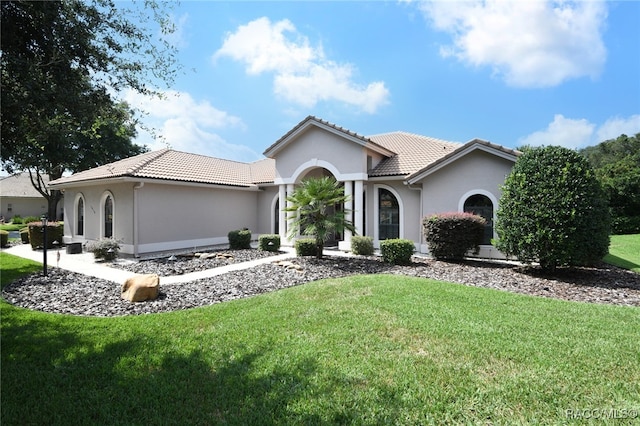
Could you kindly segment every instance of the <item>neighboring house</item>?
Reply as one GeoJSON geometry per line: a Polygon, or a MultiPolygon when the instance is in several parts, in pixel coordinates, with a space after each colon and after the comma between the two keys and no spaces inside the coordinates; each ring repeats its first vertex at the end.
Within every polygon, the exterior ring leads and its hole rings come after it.
{"type": "MultiPolygon", "coordinates": [[[[10,222],[13,217],[17,215],[23,218],[30,216],[35,216],[40,217],[48,211],[47,201],[33,186],[28,172],[24,172],[0,178],[0,213],[6,222],[10,222]]],[[[62,217],[62,209],[59,207],[59,217],[62,217]]],[[[45,183],[49,181],[46,177],[45,183]]],[[[61,208],[62,203],[58,204],[61,208]]]]}
{"type": "MultiPolygon", "coordinates": [[[[457,211],[474,211],[490,220],[480,257],[501,257],[489,243],[494,234],[493,223],[501,194],[500,188],[520,152],[477,139],[463,145],[403,132],[395,132],[365,137],[310,115],[263,152],[266,158],[252,163],[243,163],[164,149],[143,154],[59,179],[50,183],[50,187],[65,190],[65,242],[82,242],[111,237],[120,241],[122,253],[137,256],[151,253],[226,244],[228,231],[244,228],[251,229],[256,239],[259,234],[279,233],[285,245],[293,243],[288,238],[289,223],[280,206],[299,182],[308,177],[330,175],[343,184],[350,201],[336,208],[352,211],[351,218],[359,235],[371,235],[376,246],[386,238],[403,238],[413,240],[418,251],[427,253],[421,221],[424,216],[434,213],[457,211]]],[[[333,236],[340,249],[349,250],[351,234],[347,232],[333,236]]]]}

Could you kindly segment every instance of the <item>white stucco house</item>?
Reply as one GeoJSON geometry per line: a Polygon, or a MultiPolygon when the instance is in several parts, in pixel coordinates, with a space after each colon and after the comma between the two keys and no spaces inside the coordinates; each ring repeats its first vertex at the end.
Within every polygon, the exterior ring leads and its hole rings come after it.
{"type": "MultiPolygon", "coordinates": [[[[48,201],[34,187],[28,172],[23,172],[8,176],[0,177],[0,214],[5,221],[9,222],[15,216],[19,216],[23,218],[30,216],[40,217],[48,212],[48,201]]],[[[62,218],[62,203],[58,203],[57,217],[62,218]]],[[[44,176],[44,183],[48,182],[48,178],[44,176]]]]}
{"type": "MultiPolygon", "coordinates": [[[[351,218],[359,235],[372,236],[375,245],[386,238],[404,238],[414,241],[418,252],[427,253],[420,220],[428,214],[457,211],[475,211],[490,220],[480,255],[484,257],[501,257],[488,241],[494,236],[493,223],[501,194],[500,188],[520,152],[477,139],[461,144],[403,132],[395,132],[365,137],[310,115],[265,150],[264,159],[251,163],[243,163],[166,149],[150,152],[85,171],[50,182],[50,187],[64,190],[65,242],[84,242],[112,236],[121,242],[121,253],[138,256],[167,251],[208,247],[227,243],[229,230],[249,228],[256,239],[261,234],[280,234],[283,244],[289,244],[286,215],[280,207],[286,198],[303,179],[313,176],[331,175],[343,184],[350,201],[344,206],[335,206],[352,212],[351,218]]],[[[352,234],[346,232],[334,237],[340,249],[349,250],[352,234]]]]}

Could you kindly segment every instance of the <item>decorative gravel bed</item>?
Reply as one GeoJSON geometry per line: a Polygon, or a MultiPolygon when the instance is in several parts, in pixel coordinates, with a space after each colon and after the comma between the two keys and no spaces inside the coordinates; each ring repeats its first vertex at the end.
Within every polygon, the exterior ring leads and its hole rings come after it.
{"type": "Polygon", "coordinates": [[[249,261],[274,256],[285,252],[273,252],[250,249],[245,250],[219,250],[200,253],[181,254],[177,254],[172,257],[166,257],[155,259],[142,260],[137,262],[113,263],[113,267],[140,274],[148,274],[155,273],[161,276],[166,276],[179,275],[218,267],[236,263],[249,261]]]}
{"type": "MultiPolygon", "coordinates": [[[[120,285],[111,282],[54,268],[50,269],[49,276],[45,278],[38,273],[25,277],[5,287],[2,294],[3,298],[14,305],[41,311],[90,316],[116,316],[166,312],[192,308],[255,295],[325,278],[332,278],[358,274],[374,274],[385,273],[430,278],[473,286],[494,288],[519,293],[577,301],[633,306],[640,306],[640,275],[604,264],[598,268],[580,268],[559,271],[552,276],[544,275],[538,269],[499,263],[475,261],[452,263],[416,258],[411,266],[395,266],[382,263],[379,259],[360,257],[329,257],[322,259],[291,257],[291,262],[302,267],[301,272],[270,263],[209,278],[181,284],[161,285],[160,297],[154,301],[131,303],[120,298],[120,285]]],[[[145,261],[145,266],[136,272],[163,272],[167,261],[145,261]]],[[[178,258],[169,267],[187,272],[193,259],[178,258]]],[[[265,255],[255,249],[246,252],[248,257],[265,255]]]]}

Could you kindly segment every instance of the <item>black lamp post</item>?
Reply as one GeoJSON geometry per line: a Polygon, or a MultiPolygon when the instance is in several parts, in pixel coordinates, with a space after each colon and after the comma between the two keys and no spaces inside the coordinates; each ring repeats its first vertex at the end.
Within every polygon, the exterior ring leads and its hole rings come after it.
{"type": "Polygon", "coordinates": [[[47,277],[47,231],[48,219],[46,214],[45,214],[41,217],[43,229],[42,231],[43,233],[43,275],[47,277]]]}

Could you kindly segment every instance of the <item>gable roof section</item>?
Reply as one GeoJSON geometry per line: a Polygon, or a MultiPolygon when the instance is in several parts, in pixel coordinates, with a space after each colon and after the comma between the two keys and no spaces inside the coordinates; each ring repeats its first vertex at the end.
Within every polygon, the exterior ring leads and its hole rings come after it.
{"type": "MultiPolygon", "coordinates": [[[[0,178],[0,196],[5,197],[30,198],[44,198],[34,187],[32,183],[28,172],[15,173],[16,174],[0,178]]],[[[43,175],[44,182],[48,183],[48,177],[43,175]]]]}
{"type": "Polygon", "coordinates": [[[292,129],[265,150],[263,154],[267,157],[272,158],[281,150],[297,138],[297,136],[305,132],[309,127],[314,126],[335,134],[357,144],[386,156],[393,156],[395,153],[377,144],[370,139],[324,120],[322,120],[314,116],[309,115],[292,129]]]}
{"type": "Polygon", "coordinates": [[[460,158],[474,151],[479,150],[484,151],[502,158],[515,162],[521,152],[516,150],[511,149],[479,139],[474,139],[456,149],[448,154],[418,170],[407,177],[407,183],[413,184],[434,172],[454,162],[460,158]]]}
{"type": "Polygon", "coordinates": [[[225,185],[237,187],[255,187],[257,183],[272,182],[276,174],[273,160],[261,160],[254,163],[244,163],[167,149],[163,149],[142,154],[74,174],[51,182],[50,186],[64,186],[76,183],[104,180],[118,178],[141,178],[194,183],[225,185]]]}
{"type": "MultiPolygon", "coordinates": [[[[274,158],[265,158],[252,163],[245,163],[167,149],[162,149],[121,160],[61,178],[49,183],[51,187],[63,187],[113,179],[123,180],[128,178],[136,180],[145,179],[212,185],[218,185],[254,189],[261,184],[273,183],[276,175],[274,158]]],[[[478,139],[462,144],[405,132],[394,132],[365,137],[309,115],[295,127],[266,150],[264,155],[271,157],[294,140],[310,126],[314,126],[324,129],[381,154],[384,158],[368,173],[369,177],[396,177],[405,180],[410,184],[417,182],[437,170],[476,150],[482,150],[514,162],[521,152],[478,139]]],[[[3,182],[3,196],[5,191],[3,182]]]]}
{"type": "Polygon", "coordinates": [[[373,177],[392,176],[406,176],[419,170],[427,164],[430,164],[457,149],[462,144],[405,132],[394,132],[370,136],[369,139],[397,154],[383,160],[369,172],[369,176],[373,177]]]}

